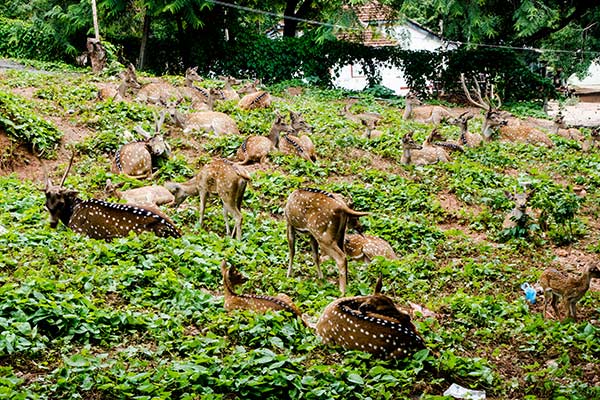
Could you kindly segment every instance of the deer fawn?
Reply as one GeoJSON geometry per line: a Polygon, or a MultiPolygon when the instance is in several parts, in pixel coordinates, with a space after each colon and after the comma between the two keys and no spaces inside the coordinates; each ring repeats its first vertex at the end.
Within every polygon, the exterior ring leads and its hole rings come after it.
{"type": "Polygon", "coordinates": [[[554,144],[546,134],[538,129],[527,125],[515,118],[511,118],[509,125],[508,113],[499,112],[502,102],[498,94],[494,92],[494,84],[485,85],[489,88],[486,92],[485,96],[482,95],[481,88],[476,78],[474,82],[475,93],[477,100],[474,100],[466,84],[464,74],[461,74],[461,82],[463,90],[468,100],[477,107],[482,109],[486,112],[482,126],[482,136],[487,141],[491,140],[495,129],[497,128],[501,138],[508,141],[542,145],[549,148],[554,147],[554,144]],[[493,98],[498,102],[495,106],[493,103],[493,98]]]}
{"type": "Polygon", "coordinates": [[[403,153],[401,159],[401,163],[407,165],[411,164],[416,165],[424,165],[436,163],[441,161],[444,162],[450,161],[448,153],[442,148],[436,146],[428,140],[422,145],[415,142],[413,138],[413,132],[411,131],[404,135],[402,139],[403,147],[403,153]]]}
{"type": "Polygon", "coordinates": [[[544,318],[546,315],[548,302],[550,303],[557,318],[560,318],[556,303],[560,298],[567,313],[564,319],[571,318],[576,321],[576,304],[585,294],[589,287],[592,278],[600,278],[600,270],[597,265],[587,264],[583,269],[580,275],[576,277],[557,270],[554,268],[546,268],[540,277],[539,282],[543,289],[545,299],[544,308],[544,318]]]}
{"type": "Polygon", "coordinates": [[[505,229],[510,229],[516,227],[526,229],[530,216],[532,213],[531,208],[528,207],[528,202],[535,192],[534,190],[529,190],[522,193],[512,193],[505,191],[506,197],[515,203],[514,207],[511,211],[505,218],[502,227],[505,229]]]}
{"type": "Polygon", "coordinates": [[[323,312],[316,325],[316,332],[326,344],[338,345],[346,349],[355,350],[360,350],[371,353],[379,357],[392,359],[408,356],[414,352],[425,348],[424,341],[417,332],[409,315],[399,310],[391,298],[381,294],[381,276],[372,295],[341,298],[330,303],[323,312]]]}
{"type": "Polygon", "coordinates": [[[155,129],[155,134],[152,136],[147,132],[138,126],[135,128],[138,133],[145,137],[145,140],[126,144],[120,147],[117,151],[114,158],[111,170],[115,173],[122,173],[133,178],[141,179],[151,177],[153,164],[159,158],[169,158],[171,149],[160,133],[160,129],[164,121],[165,113],[161,112],[160,119],[156,118],[155,129]]]}
{"type": "Polygon", "coordinates": [[[349,258],[364,262],[370,262],[374,257],[381,256],[389,260],[393,260],[397,259],[395,252],[389,243],[383,239],[372,235],[354,234],[349,234],[345,236],[344,250],[349,258]]]}
{"type": "Polygon", "coordinates": [[[53,185],[49,177],[46,177],[45,195],[46,199],[45,205],[50,214],[50,228],[56,228],[59,221],[74,231],[96,239],[112,240],[112,238],[126,236],[131,232],[140,233],[145,231],[152,232],[161,237],[180,237],[181,233],[171,220],[157,208],[150,206],[138,206],[109,203],[98,199],[80,200],[77,191],[64,188],[63,185],[73,162],[73,156],[59,186],[53,185]]]}
{"type": "Polygon", "coordinates": [[[483,137],[477,133],[472,133],[468,131],[468,121],[474,117],[474,116],[470,111],[466,111],[458,116],[457,118],[451,119],[448,122],[449,124],[459,126],[461,133],[459,141],[462,146],[471,147],[477,147],[481,145],[483,141],[483,137]]]}
{"type": "Polygon", "coordinates": [[[343,250],[346,227],[349,219],[367,215],[368,213],[353,210],[337,195],[316,189],[307,188],[295,190],[290,195],[285,206],[284,213],[287,223],[287,235],[289,250],[289,263],[287,277],[291,277],[293,260],[295,253],[296,232],[309,233],[313,257],[317,269],[318,279],[324,279],[320,268],[319,247],[323,248],[323,252],[335,261],[339,271],[339,287],[341,292],[345,294],[347,278],[347,262],[346,255],[343,250]]]}
{"type": "Polygon", "coordinates": [[[168,191],[165,187],[155,185],[136,188],[123,191],[118,190],[118,187],[122,186],[122,184],[113,184],[111,180],[107,178],[105,189],[106,193],[117,198],[125,201],[129,204],[138,205],[148,205],[158,206],[164,204],[168,205],[173,204],[175,199],[172,193],[168,191]]]}
{"type": "Polygon", "coordinates": [[[220,267],[223,279],[224,295],[224,307],[227,311],[238,310],[248,310],[258,312],[265,312],[269,310],[277,311],[284,310],[298,317],[302,320],[302,315],[299,309],[287,295],[281,294],[274,296],[246,294],[238,294],[234,291],[236,286],[247,281],[247,278],[240,273],[235,266],[227,267],[227,262],[223,260],[220,267]]]}
{"type": "Polygon", "coordinates": [[[217,159],[205,165],[201,170],[200,173],[185,183],[166,182],[164,186],[175,196],[175,206],[179,206],[188,196],[200,195],[200,216],[199,221],[202,228],[206,201],[209,194],[217,194],[223,203],[223,215],[227,234],[239,240],[242,234],[241,228],[243,216],[240,209],[247,183],[251,178],[243,167],[237,165],[226,159],[217,159]],[[230,232],[229,222],[227,217],[229,213],[233,215],[235,222],[234,228],[230,232]]]}

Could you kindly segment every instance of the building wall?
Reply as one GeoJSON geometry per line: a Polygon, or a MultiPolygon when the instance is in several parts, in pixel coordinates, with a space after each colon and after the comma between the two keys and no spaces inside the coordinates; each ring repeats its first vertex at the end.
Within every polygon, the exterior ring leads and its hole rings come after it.
{"type": "MultiPolygon", "coordinates": [[[[443,46],[443,42],[438,37],[423,29],[415,25],[409,23],[395,27],[392,35],[399,40],[401,46],[406,49],[415,50],[424,50],[435,51],[443,46]]],[[[352,90],[361,90],[366,87],[367,81],[359,64],[353,65],[345,65],[341,67],[338,77],[333,79],[333,82],[336,87],[352,90]]],[[[405,95],[408,91],[407,84],[401,69],[397,68],[384,67],[380,67],[382,80],[381,84],[392,90],[399,95],[405,95]]]]}

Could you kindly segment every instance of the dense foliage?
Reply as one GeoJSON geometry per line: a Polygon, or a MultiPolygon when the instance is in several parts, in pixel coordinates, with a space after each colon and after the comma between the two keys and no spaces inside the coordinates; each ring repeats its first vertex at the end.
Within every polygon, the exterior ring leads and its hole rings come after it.
{"type": "MultiPolygon", "coordinates": [[[[520,287],[523,282],[533,283],[548,264],[568,251],[600,252],[595,221],[600,211],[600,154],[597,150],[583,157],[576,142],[552,136],[557,147],[548,149],[523,144],[496,142],[455,155],[453,162],[422,167],[400,165],[402,134],[412,129],[421,141],[432,126],[401,119],[401,102],[378,102],[370,94],[361,94],[351,110],[380,112],[383,137],[369,140],[361,136],[363,127],[339,114],[350,93],[304,87],[302,95],[288,96],[283,83],[270,87],[275,100],[271,109],[242,111],[232,102],[219,103],[216,108],[233,116],[243,135],[237,136],[188,135],[166,120],[173,156],[157,173],[155,183],[188,178],[213,156],[232,156],[246,134],[266,134],[276,111],[301,111],[312,126],[319,159],[316,163],[274,153],[268,166],[249,167],[252,177],[243,202],[243,241],[225,238],[220,201],[210,200],[203,229],[198,226],[197,199],[191,199],[179,209],[164,208],[184,232],[183,239],[165,239],[146,234],[105,242],[81,237],[61,225],[56,231],[49,229],[40,182],[11,175],[0,176],[0,392],[3,397],[43,399],[94,398],[183,399],[334,398],[354,399],[437,398],[452,383],[483,390],[492,398],[599,398],[600,338],[598,292],[589,292],[578,305],[580,321],[563,323],[542,317],[540,304],[527,304],[520,287]],[[251,279],[240,291],[267,294],[288,293],[313,323],[328,303],[338,297],[337,272],[332,260],[324,262],[325,281],[316,280],[308,240],[302,239],[296,256],[295,277],[285,277],[288,255],[282,208],[292,189],[311,185],[352,197],[354,208],[372,213],[362,221],[366,232],[389,240],[400,258],[394,261],[376,259],[369,265],[350,260],[348,295],[370,293],[377,274],[383,273],[385,291],[406,311],[413,302],[434,312],[416,311],[412,319],[429,349],[404,360],[379,361],[365,353],[324,346],[311,330],[285,314],[226,313],[223,309],[219,264],[223,258],[238,266],[251,279]],[[512,206],[503,192],[517,190],[524,181],[536,189],[532,204],[544,220],[544,227],[530,232],[526,240],[501,230],[502,220],[512,206]],[[586,198],[575,197],[572,188],[577,184],[586,188],[586,198]]],[[[135,125],[151,126],[155,107],[132,102],[98,101],[93,94],[99,78],[86,74],[11,71],[0,74],[0,89],[13,107],[17,91],[28,98],[17,111],[34,115],[32,126],[47,130],[43,121],[53,118],[78,130],[68,138],[80,151],[66,186],[79,190],[82,198],[101,197],[107,177],[130,188],[146,184],[108,173],[116,143],[124,142],[135,125]]],[[[63,153],[51,177],[60,177],[69,157],[63,153]]],[[[16,172],[39,178],[39,172],[15,163],[16,172]]],[[[442,126],[443,133],[456,139],[458,128],[442,126]]],[[[472,122],[472,131],[481,127],[481,115],[472,122]]],[[[219,82],[206,80],[203,85],[214,86],[219,82]]]]}

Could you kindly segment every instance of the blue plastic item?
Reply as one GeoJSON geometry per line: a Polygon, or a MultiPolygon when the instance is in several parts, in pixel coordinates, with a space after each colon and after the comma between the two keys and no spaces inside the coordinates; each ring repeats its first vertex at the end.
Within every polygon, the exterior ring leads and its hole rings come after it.
{"type": "Polygon", "coordinates": [[[521,285],[521,289],[525,292],[525,296],[526,300],[532,304],[535,304],[536,300],[536,290],[528,283],[524,283],[521,285]]]}

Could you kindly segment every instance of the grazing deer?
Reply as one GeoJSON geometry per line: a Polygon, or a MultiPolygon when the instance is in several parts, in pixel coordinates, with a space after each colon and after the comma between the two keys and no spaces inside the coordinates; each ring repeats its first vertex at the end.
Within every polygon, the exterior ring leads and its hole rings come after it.
{"type": "Polygon", "coordinates": [[[590,138],[585,139],[582,144],[582,151],[587,152],[591,151],[592,149],[600,147],[600,127],[596,127],[598,128],[593,129],[591,133],[590,138]]]}
{"type": "Polygon", "coordinates": [[[405,165],[413,164],[414,165],[424,165],[433,164],[441,161],[444,162],[450,161],[448,153],[442,148],[435,146],[434,144],[427,141],[422,145],[415,142],[413,138],[413,132],[411,131],[406,134],[402,137],[403,149],[403,153],[401,159],[401,163],[405,165]]]}
{"type": "Polygon", "coordinates": [[[166,109],[176,125],[182,129],[184,133],[199,132],[213,132],[218,135],[239,134],[239,130],[235,121],[228,115],[222,112],[208,111],[193,112],[186,116],[177,109],[178,102],[165,102],[166,109]]]}
{"type": "Polygon", "coordinates": [[[168,191],[165,187],[155,185],[136,188],[123,191],[118,190],[118,187],[122,186],[122,184],[113,184],[111,180],[107,179],[105,188],[105,192],[109,195],[125,201],[129,204],[140,205],[148,205],[158,206],[164,204],[169,205],[173,204],[175,199],[172,193],[168,191]]]}
{"type": "Polygon", "coordinates": [[[557,302],[560,298],[567,313],[564,319],[571,318],[576,321],[577,320],[576,311],[576,304],[585,294],[589,288],[591,279],[594,278],[600,278],[600,270],[597,265],[587,264],[579,276],[573,276],[560,271],[554,268],[547,268],[540,277],[539,282],[543,289],[545,299],[543,315],[546,316],[548,302],[550,303],[554,311],[556,317],[561,318],[557,307],[557,302]]]}
{"type": "Polygon", "coordinates": [[[483,96],[477,79],[474,79],[474,83],[475,93],[477,100],[474,100],[466,84],[464,74],[461,74],[461,82],[463,90],[468,100],[477,107],[482,109],[486,112],[482,126],[482,136],[487,141],[491,141],[495,129],[497,128],[501,139],[514,142],[519,142],[540,145],[550,148],[554,147],[554,144],[546,134],[538,129],[523,123],[519,120],[515,118],[507,119],[508,113],[503,113],[499,111],[502,103],[498,94],[494,92],[494,84],[488,84],[489,92],[483,96]],[[493,99],[497,99],[497,104],[493,105],[493,99]]]}
{"type": "Polygon", "coordinates": [[[383,239],[372,235],[354,234],[349,234],[345,236],[344,250],[349,258],[364,262],[370,262],[374,257],[381,256],[389,260],[393,260],[397,259],[395,252],[389,243],[383,239]]]}
{"type": "Polygon", "coordinates": [[[409,315],[398,309],[391,298],[381,294],[381,276],[372,295],[341,298],[330,303],[323,312],[316,325],[316,334],[321,337],[323,343],[337,345],[350,350],[359,350],[371,353],[379,357],[391,359],[396,358],[403,358],[410,355],[414,352],[425,348],[424,342],[413,324],[409,315]]]}
{"type": "Polygon", "coordinates": [[[532,209],[528,207],[528,202],[535,192],[533,189],[520,193],[511,193],[507,191],[504,192],[506,197],[510,200],[514,202],[514,207],[511,211],[505,218],[502,225],[503,229],[509,229],[517,227],[525,229],[532,213],[532,209]]]}
{"type": "Polygon", "coordinates": [[[235,266],[227,267],[227,262],[223,260],[220,267],[223,279],[224,295],[224,307],[227,311],[238,310],[248,310],[262,313],[269,310],[278,311],[286,311],[298,317],[302,320],[302,315],[299,309],[287,295],[281,294],[274,296],[246,294],[236,294],[235,287],[247,281],[247,278],[240,273],[235,266]]]}
{"type": "Polygon", "coordinates": [[[466,111],[458,116],[457,118],[451,119],[448,122],[449,124],[459,126],[461,131],[461,133],[459,141],[462,146],[471,147],[477,147],[481,145],[483,141],[483,137],[477,133],[472,133],[468,131],[468,121],[474,117],[474,116],[470,111],[466,111]]]}
{"type": "Polygon", "coordinates": [[[160,130],[165,118],[165,111],[160,113],[160,118],[156,118],[155,125],[155,132],[153,136],[138,126],[135,128],[138,133],[145,137],[145,140],[126,144],[120,147],[117,151],[114,158],[112,166],[112,172],[120,174],[121,173],[131,177],[139,179],[151,177],[152,173],[153,161],[156,162],[160,158],[169,158],[171,149],[160,133],[160,130]]]}
{"type": "Polygon", "coordinates": [[[309,233],[313,257],[317,269],[318,279],[324,279],[320,268],[319,247],[336,262],[339,272],[339,287],[341,292],[345,294],[347,278],[347,262],[346,255],[343,250],[346,227],[349,219],[367,215],[368,213],[353,210],[342,200],[340,196],[317,189],[297,189],[289,195],[284,211],[287,224],[287,235],[289,250],[289,263],[287,277],[291,277],[295,248],[296,232],[309,233]]]}
{"type": "Polygon", "coordinates": [[[145,231],[152,232],[160,237],[181,237],[181,232],[166,215],[156,208],[151,206],[137,206],[111,203],[96,199],[82,200],[78,197],[77,191],[64,188],[63,185],[71,167],[73,161],[72,157],[59,185],[53,185],[50,178],[46,176],[45,194],[46,198],[45,205],[50,214],[50,228],[56,228],[59,221],[74,231],[95,239],[110,240],[114,238],[127,236],[131,232],[140,233],[145,231]]]}
{"type": "Polygon", "coordinates": [[[205,165],[197,175],[185,183],[168,182],[164,185],[175,197],[175,207],[179,206],[187,197],[200,195],[200,215],[199,219],[200,227],[202,227],[206,201],[209,194],[217,194],[223,203],[223,215],[227,234],[239,240],[242,234],[241,228],[243,217],[240,209],[247,183],[251,178],[245,169],[225,159],[216,159],[205,165]],[[228,218],[228,213],[232,214],[235,221],[234,229],[230,231],[228,218]]]}

